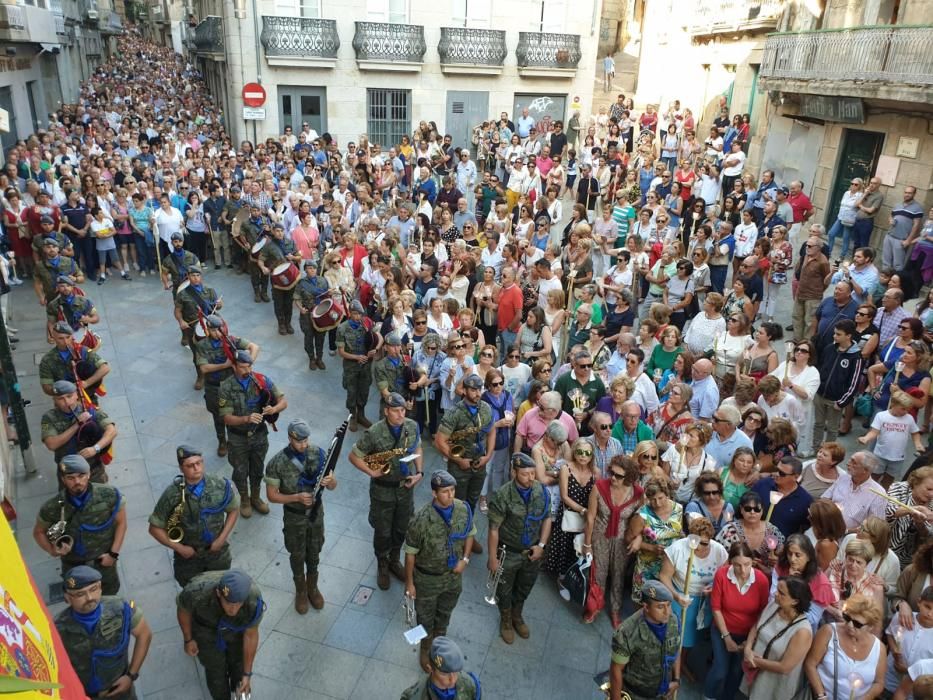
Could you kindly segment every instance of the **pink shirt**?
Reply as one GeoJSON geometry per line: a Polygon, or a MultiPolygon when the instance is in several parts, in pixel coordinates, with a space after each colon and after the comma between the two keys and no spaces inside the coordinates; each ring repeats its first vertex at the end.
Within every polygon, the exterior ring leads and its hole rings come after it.
{"type": "Polygon", "coordinates": [[[794,219],[793,223],[802,223],[804,220],[804,214],[808,212],[812,213],[813,207],[812,203],[805,193],[801,192],[796,195],[788,195],[787,200],[793,211],[794,215],[794,219]]]}
{"type": "MultiPolygon", "coordinates": [[[[529,450],[540,441],[544,434],[550,421],[546,421],[541,418],[539,408],[536,406],[526,412],[519,423],[517,430],[517,434],[522,436],[524,446],[529,450]]],[[[564,411],[557,419],[568,431],[568,442],[571,443],[577,439],[579,434],[573,418],[564,411]]]]}
{"type": "Polygon", "coordinates": [[[313,227],[308,227],[298,226],[292,231],[291,236],[294,243],[303,260],[315,259],[314,250],[316,249],[319,239],[319,233],[317,229],[313,227]]]}
{"type": "Polygon", "coordinates": [[[548,173],[554,166],[553,160],[549,157],[545,158],[540,156],[536,158],[536,164],[538,172],[540,173],[542,177],[546,177],[548,173]]]}

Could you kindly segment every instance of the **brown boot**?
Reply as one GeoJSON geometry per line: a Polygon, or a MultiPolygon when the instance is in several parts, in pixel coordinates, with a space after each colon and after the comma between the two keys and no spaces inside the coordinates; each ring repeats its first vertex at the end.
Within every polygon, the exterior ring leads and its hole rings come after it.
{"type": "Polygon", "coordinates": [[[483,554],[484,549],[481,543],[475,538],[472,544],[472,552],[475,554],[483,554]]]}
{"type": "Polygon", "coordinates": [[[217,455],[221,457],[226,456],[228,451],[227,444],[227,440],[223,437],[219,442],[217,450],[217,455]]]}
{"type": "Polygon", "coordinates": [[[250,502],[248,491],[245,489],[239,490],[240,500],[239,510],[241,518],[250,518],[252,515],[252,506],[250,502]]]}
{"type": "Polygon", "coordinates": [[[269,506],[263,501],[260,495],[260,483],[251,484],[251,490],[250,503],[253,509],[264,516],[270,512],[269,506]]]}
{"type": "Polygon", "coordinates": [[[377,560],[377,584],[380,590],[388,590],[390,586],[389,563],[388,558],[384,557],[377,560]]]}
{"type": "Polygon", "coordinates": [[[293,326],[289,323],[287,321],[285,325],[287,334],[294,334],[295,332],[293,326]]]}
{"type": "Polygon", "coordinates": [[[193,386],[194,390],[199,391],[203,389],[203,377],[199,374],[193,386]]]}
{"type": "Polygon", "coordinates": [[[281,335],[286,335],[287,333],[284,322],[280,320],[278,322],[278,334],[281,335]]]}
{"type": "Polygon", "coordinates": [[[348,426],[349,431],[354,432],[358,431],[358,425],[357,420],[356,413],[352,413],[350,418],[348,426]]]}
{"type": "Polygon", "coordinates": [[[320,357],[316,359],[317,368],[321,370],[325,370],[326,368],[322,358],[321,359],[320,357]]]}
{"type": "Polygon", "coordinates": [[[400,549],[394,549],[390,551],[389,562],[389,570],[397,579],[404,583],[406,580],[404,567],[399,560],[400,554],[400,549]]]}
{"type": "Polygon", "coordinates": [[[365,415],[365,407],[359,407],[357,411],[357,423],[365,429],[372,427],[372,422],[367,419],[365,415]]]}
{"type": "Polygon", "coordinates": [[[258,289],[254,289],[254,301],[255,303],[259,303],[263,300],[261,300],[260,292],[258,289]]]}
{"type": "Polygon", "coordinates": [[[522,617],[523,603],[515,605],[512,611],[511,616],[512,625],[516,633],[523,639],[528,639],[530,635],[529,629],[522,617]]]}
{"type": "Polygon", "coordinates": [[[307,595],[311,605],[316,610],[321,610],[324,606],[324,598],[318,588],[318,573],[309,573],[307,576],[307,595]]]}
{"type": "Polygon", "coordinates": [[[271,302],[269,295],[267,290],[261,290],[260,294],[262,302],[268,303],[271,302]]]}
{"type": "Polygon", "coordinates": [[[317,364],[315,358],[311,357],[313,358],[309,358],[309,370],[313,371],[317,369],[317,364]]]}
{"type": "Polygon", "coordinates": [[[500,612],[500,636],[505,643],[511,645],[514,641],[513,619],[511,610],[507,609],[502,609],[500,612]]]}
{"type": "Polygon", "coordinates": [[[307,587],[304,577],[294,577],[295,591],[295,601],[294,603],[295,609],[299,614],[303,615],[307,613],[309,609],[309,603],[307,587]]]}
{"type": "Polygon", "coordinates": [[[420,644],[419,663],[423,671],[430,674],[432,670],[430,659],[430,650],[433,640],[433,636],[430,635],[421,641],[420,644]]]}

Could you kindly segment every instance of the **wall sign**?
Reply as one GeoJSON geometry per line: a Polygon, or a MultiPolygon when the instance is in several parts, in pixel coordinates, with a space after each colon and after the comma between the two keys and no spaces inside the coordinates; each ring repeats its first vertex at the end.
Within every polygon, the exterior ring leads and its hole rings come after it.
{"type": "Polygon", "coordinates": [[[827,121],[858,124],[865,123],[864,105],[862,99],[846,97],[801,94],[800,99],[800,115],[827,121]]]}

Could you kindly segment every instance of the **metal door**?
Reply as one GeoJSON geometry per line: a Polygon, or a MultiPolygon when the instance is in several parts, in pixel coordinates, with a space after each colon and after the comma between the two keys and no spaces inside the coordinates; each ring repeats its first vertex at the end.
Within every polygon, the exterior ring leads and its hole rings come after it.
{"type": "Polygon", "coordinates": [[[848,189],[853,178],[861,178],[867,186],[868,179],[873,175],[883,147],[884,133],[853,129],[844,129],[843,143],[835,173],[835,178],[831,192],[828,206],[824,213],[824,223],[828,228],[836,219],[841,198],[848,189]]]}
{"type": "Polygon", "coordinates": [[[482,91],[447,91],[446,132],[452,136],[452,142],[453,146],[467,147],[475,157],[475,148],[472,144],[471,139],[473,127],[481,125],[483,121],[489,119],[488,104],[488,92],[482,91]]]}
{"type": "Polygon", "coordinates": [[[9,118],[9,132],[0,132],[0,142],[4,154],[15,145],[18,139],[18,133],[16,115],[13,104],[11,86],[0,87],[0,107],[8,112],[9,118]]]}
{"type": "Polygon", "coordinates": [[[280,129],[284,132],[284,126],[292,126],[294,134],[301,132],[303,123],[308,123],[319,135],[327,131],[327,112],[326,87],[308,87],[286,86],[279,85],[277,89],[278,93],[280,129]]]}

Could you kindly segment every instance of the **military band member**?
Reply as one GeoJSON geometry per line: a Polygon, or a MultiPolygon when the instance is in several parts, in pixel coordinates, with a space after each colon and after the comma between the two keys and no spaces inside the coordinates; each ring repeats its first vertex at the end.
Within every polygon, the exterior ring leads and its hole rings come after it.
{"type": "Polygon", "coordinates": [[[481,696],[481,686],[478,677],[470,672],[463,674],[463,655],[458,645],[451,639],[445,636],[434,639],[430,649],[430,665],[429,676],[422,679],[404,691],[400,700],[479,700],[481,696]]]}
{"type": "MultiPolygon", "coordinates": [[[[219,220],[224,229],[227,233],[232,233],[232,225],[237,215],[242,207],[246,206],[242,199],[242,189],[237,185],[232,185],[229,190],[229,194],[223,207],[219,220]]],[[[236,266],[239,272],[245,272],[245,260],[246,256],[241,246],[237,244],[235,238],[230,249],[233,265],[236,266]]],[[[228,264],[228,268],[232,266],[228,264]]]]}
{"type": "Polygon", "coordinates": [[[374,529],[373,542],[377,565],[377,584],[381,590],[388,590],[390,584],[389,573],[395,575],[400,581],[405,582],[404,568],[399,559],[413,511],[413,489],[423,478],[423,456],[419,432],[415,421],[406,418],[405,400],[399,395],[392,392],[386,402],[385,417],[364,432],[349,454],[350,462],[371,479],[369,491],[370,497],[369,523],[374,529]],[[401,461],[405,456],[411,459],[401,461]]]}
{"type": "Polygon", "coordinates": [[[431,475],[432,502],[422,507],[410,522],[405,543],[406,594],[414,601],[417,620],[428,632],[428,637],[421,641],[420,664],[426,673],[432,672],[428,654],[433,639],[446,635],[451,615],[458,601],[462,588],[462,573],[470,561],[469,555],[476,532],[472,510],[468,504],[454,497],[456,481],[448,471],[438,470],[431,475]]]}
{"type": "Polygon", "coordinates": [[[53,386],[56,381],[63,379],[76,383],[80,380],[89,398],[94,404],[98,404],[98,392],[101,383],[110,370],[110,365],[96,353],[83,346],[76,346],[73,340],[71,327],[66,322],[58,322],[53,326],[51,336],[54,347],[43,355],[39,367],[40,386],[45,394],[50,396],[54,395],[53,386]],[[78,373],[81,377],[74,376],[76,368],[78,373]]]}
{"type": "MultiPolygon", "coordinates": [[[[456,497],[468,503],[475,512],[486,476],[486,466],[495,454],[496,431],[491,408],[481,397],[484,386],[483,381],[478,375],[472,374],[463,379],[464,398],[444,414],[435,438],[437,450],[447,459],[447,468],[457,481],[456,497]],[[453,453],[463,451],[458,457],[453,453]],[[465,436],[458,439],[458,433],[465,436]]],[[[482,553],[482,545],[474,541],[473,552],[482,553]]]]}
{"type": "Polygon", "coordinates": [[[60,380],[53,384],[53,398],[54,408],[43,414],[41,421],[41,438],[45,446],[54,453],[55,462],[59,464],[65,455],[78,454],[90,464],[90,480],[96,483],[106,483],[108,479],[103,458],[117,435],[117,427],[104,411],[92,406],[85,409],[79,400],[77,387],[72,381],[60,380]]]}
{"type": "Polygon", "coordinates": [[[201,265],[193,264],[187,270],[189,284],[177,293],[174,300],[174,315],[182,334],[181,345],[190,347],[197,374],[194,390],[199,390],[203,388],[203,376],[197,364],[197,354],[195,346],[195,328],[204,317],[211,315],[222,308],[223,303],[214,289],[203,284],[203,271],[201,265]]]}
{"type": "Polygon", "coordinates": [[[88,566],[76,566],[64,574],[64,597],[68,606],[55,617],[54,623],[73,667],[81,682],[85,693],[91,698],[110,698],[114,700],[135,700],[136,694],[133,686],[138,678],[152,640],[152,631],[133,601],[103,594],[100,572],[88,566]],[[132,657],[129,653],[130,636],[134,639],[132,657]]]}
{"type": "MultiPolygon", "coordinates": [[[[410,394],[409,387],[405,384],[403,372],[406,367],[402,353],[402,335],[396,330],[386,335],[384,341],[385,356],[373,364],[373,379],[380,394],[380,406],[384,407],[386,399],[391,392],[398,393],[404,397],[410,394]]],[[[415,402],[408,400],[406,406],[408,411],[413,411],[415,402]]]]}
{"type": "Polygon", "coordinates": [[[372,381],[372,359],[375,355],[381,341],[375,333],[376,342],[368,342],[368,338],[373,338],[369,319],[365,318],[363,306],[358,300],[353,300],[348,311],[348,319],[338,327],[336,337],[337,352],[343,360],[343,376],[342,385],[346,392],[346,407],[351,415],[349,430],[356,432],[358,425],[368,429],[373,424],[365,417],[365,410],[372,381]]]}
{"type": "Polygon", "coordinates": [[[204,381],[204,397],[207,409],[212,416],[218,442],[217,455],[222,457],[227,455],[227,430],[219,411],[219,389],[222,381],[233,375],[233,366],[237,351],[244,350],[248,352],[255,362],[259,353],[259,347],[254,343],[225,333],[223,318],[213,314],[205,317],[206,337],[196,342],[195,346],[196,364],[204,381]]]}
{"type": "Polygon", "coordinates": [[[149,519],[149,533],[154,539],[174,552],[174,577],[183,588],[195,576],[207,571],[224,571],[231,567],[231,555],[228,540],[238,517],[239,498],[230,480],[218,475],[205,473],[202,451],[187,445],[180,445],[175,451],[181,474],[161,495],[149,519]],[[176,528],[181,528],[180,540],[177,532],[176,528]]]}
{"type": "Polygon", "coordinates": [[[171,289],[174,298],[178,287],[182,282],[188,279],[188,269],[192,266],[201,263],[195,254],[184,249],[184,235],[180,232],[173,232],[171,236],[171,252],[162,259],[161,274],[163,285],[166,290],[171,289]]]}
{"type": "Polygon", "coordinates": [[[269,280],[268,275],[263,273],[251,255],[252,246],[262,238],[271,236],[271,223],[262,215],[260,207],[253,202],[250,206],[250,218],[240,227],[239,236],[235,240],[246,252],[247,267],[251,277],[251,281],[254,292],[254,299],[255,303],[271,301],[268,292],[269,280]]]}
{"type": "Polygon", "coordinates": [[[101,572],[103,595],[116,595],[121,586],[116,565],[126,532],[126,514],[121,493],[115,488],[90,482],[90,467],[85,459],[78,455],[67,455],[58,464],[62,474],[63,489],[41,506],[33,531],[34,539],[41,548],[53,557],[60,557],[65,571],[80,564],[90,566],[101,572]],[[60,524],[64,531],[52,534],[55,541],[50,541],[48,529],[60,524]],[[59,539],[63,533],[71,540],[59,539]]]}
{"type": "Polygon", "coordinates": [[[318,274],[318,263],[313,260],[309,260],[304,263],[305,275],[299,282],[295,289],[294,302],[299,311],[299,325],[304,337],[304,349],[309,358],[309,370],[326,369],[323,360],[323,351],[326,331],[322,332],[317,330],[313,322],[313,311],[316,305],[323,301],[329,289],[329,283],[323,276],[318,274]]]}
{"type": "Polygon", "coordinates": [[[680,639],[679,620],[671,612],[672,595],[669,589],[658,581],[647,581],[642,591],[642,609],[625,620],[614,632],[611,643],[610,688],[610,700],[621,700],[623,690],[633,700],[652,700],[668,696],[680,688],[680,639]]]}
{"type": "MultiPolygon", "coordinates": [[[[51,216],[44,215],[38,218],[38,229],[30,227],[32,234],[31,246],[34,260],[41,260],[44,246],[47,239],[52,239],[56,241],[62,255],[70,258],[74,258],[74,248],[70,239],[62,231],[58,230],[55,219],[51,216]]],[[[46,193],[40,192],[37,196],[42,197],[46,193]]]]}
{"type": "Polygon", "coordinates": [[[253,663],[259,643],[259,626],[266,607],[257,584],[245,573],[235,568],[224,572],[206,572],[193,578],[176,597],[178,623],[183,636],[185,653],[198,659],[204,668],[207,686],[213,700],[230,700],[231,694],[250,694],[253,663]]]}
{"type": "Polygon", "coordinates": [[[56,295],[48,301],[46,308],[49,335],[53,326],[60,321],[64,321],[71,327],[72,331],[76,331],[91,324],[99,323],[100,317],[93,303],[88,297],[75,294],[76,279],[68,275],[58,275],[55,288],[56,295]]]}
{"type": "Polygon", "coordinates": [[[272,420],[287,407],[287,399],[268,377],[252,371],[253,358],[248,352],[241,350],[236,353],[233,376],[227,378],[220,385],[218,402],[219,412],[228,430],[228,460],[233,468],[233,480],[240,494],[240,514],[245,518],[250,518],[254,509],[261,514],[269,513],[269,507],[261,498],[261,488],[268,445],[267,419],[272,420]]]}
{"type": "Polygon", "coordinates": [[[59,277],[63,275],[69,276],[79,283],[85,280],[83,273],[72,257],[62,255],[60,245],[57,239],[53,237],[48,237],[43,240],[41,261],[35,266],[34,283],[34,289],[40,304],[44,305],[55,295],[55,285],[59,277]]]}
{"type": "MultiPolygon", "coordinates": [[[[273,225],[271,235],[260,252],[257,266],[267,279],[274,269],[284,262],[291,262],[297,265],[301,265],[301,256],[292,240],[285,238],[284,225],[277,223],[273,225]]],[[[272,285],[272,298],[275,314],[278,324],[278,331],[280,335],[293,334],[294,330],[291,323],[293,309],[294,287],[290,289],[280,289],[272,285]]]]}
{"type": "Polygon", "coordinates": [[[323,504],[318,493],[316,507],[312,493],[319,480],[323,478],[322,487],[331,490],[336,488],[337,482],[333,472],[324,477],[326,451],[309,441],[311,427],[303,420],[294,420],[288,426],[288,446],[277,453],[267,465],[265,478],[267,497],[270,502],[283,504],[283,530],[285,546],[288,552],[296,590],[295,609],[300,614],[307,614],[309,603],[316,610],[322,610],[325,601],[318,587],[318,567],[325,536],[323,504]]]}
{"type": "Polygon", "coordinates": [[[522,616],[523,606],[536,581],[546,545],[551,533],[550,498],[547,490],[535,478],[535,463],[531,456],[516,452],[511,458],[512,480],[496,491],[490,499],[488,510],[488,541],[489,553],[487,565],[490,572],[495,574],[499,566],[498,556],[500,544],[505,546],[504,569],[495,593],[500,614],[500,635],[507,644],[513,644],[515,633],[526,640],[531,634],[522,616]]]}

